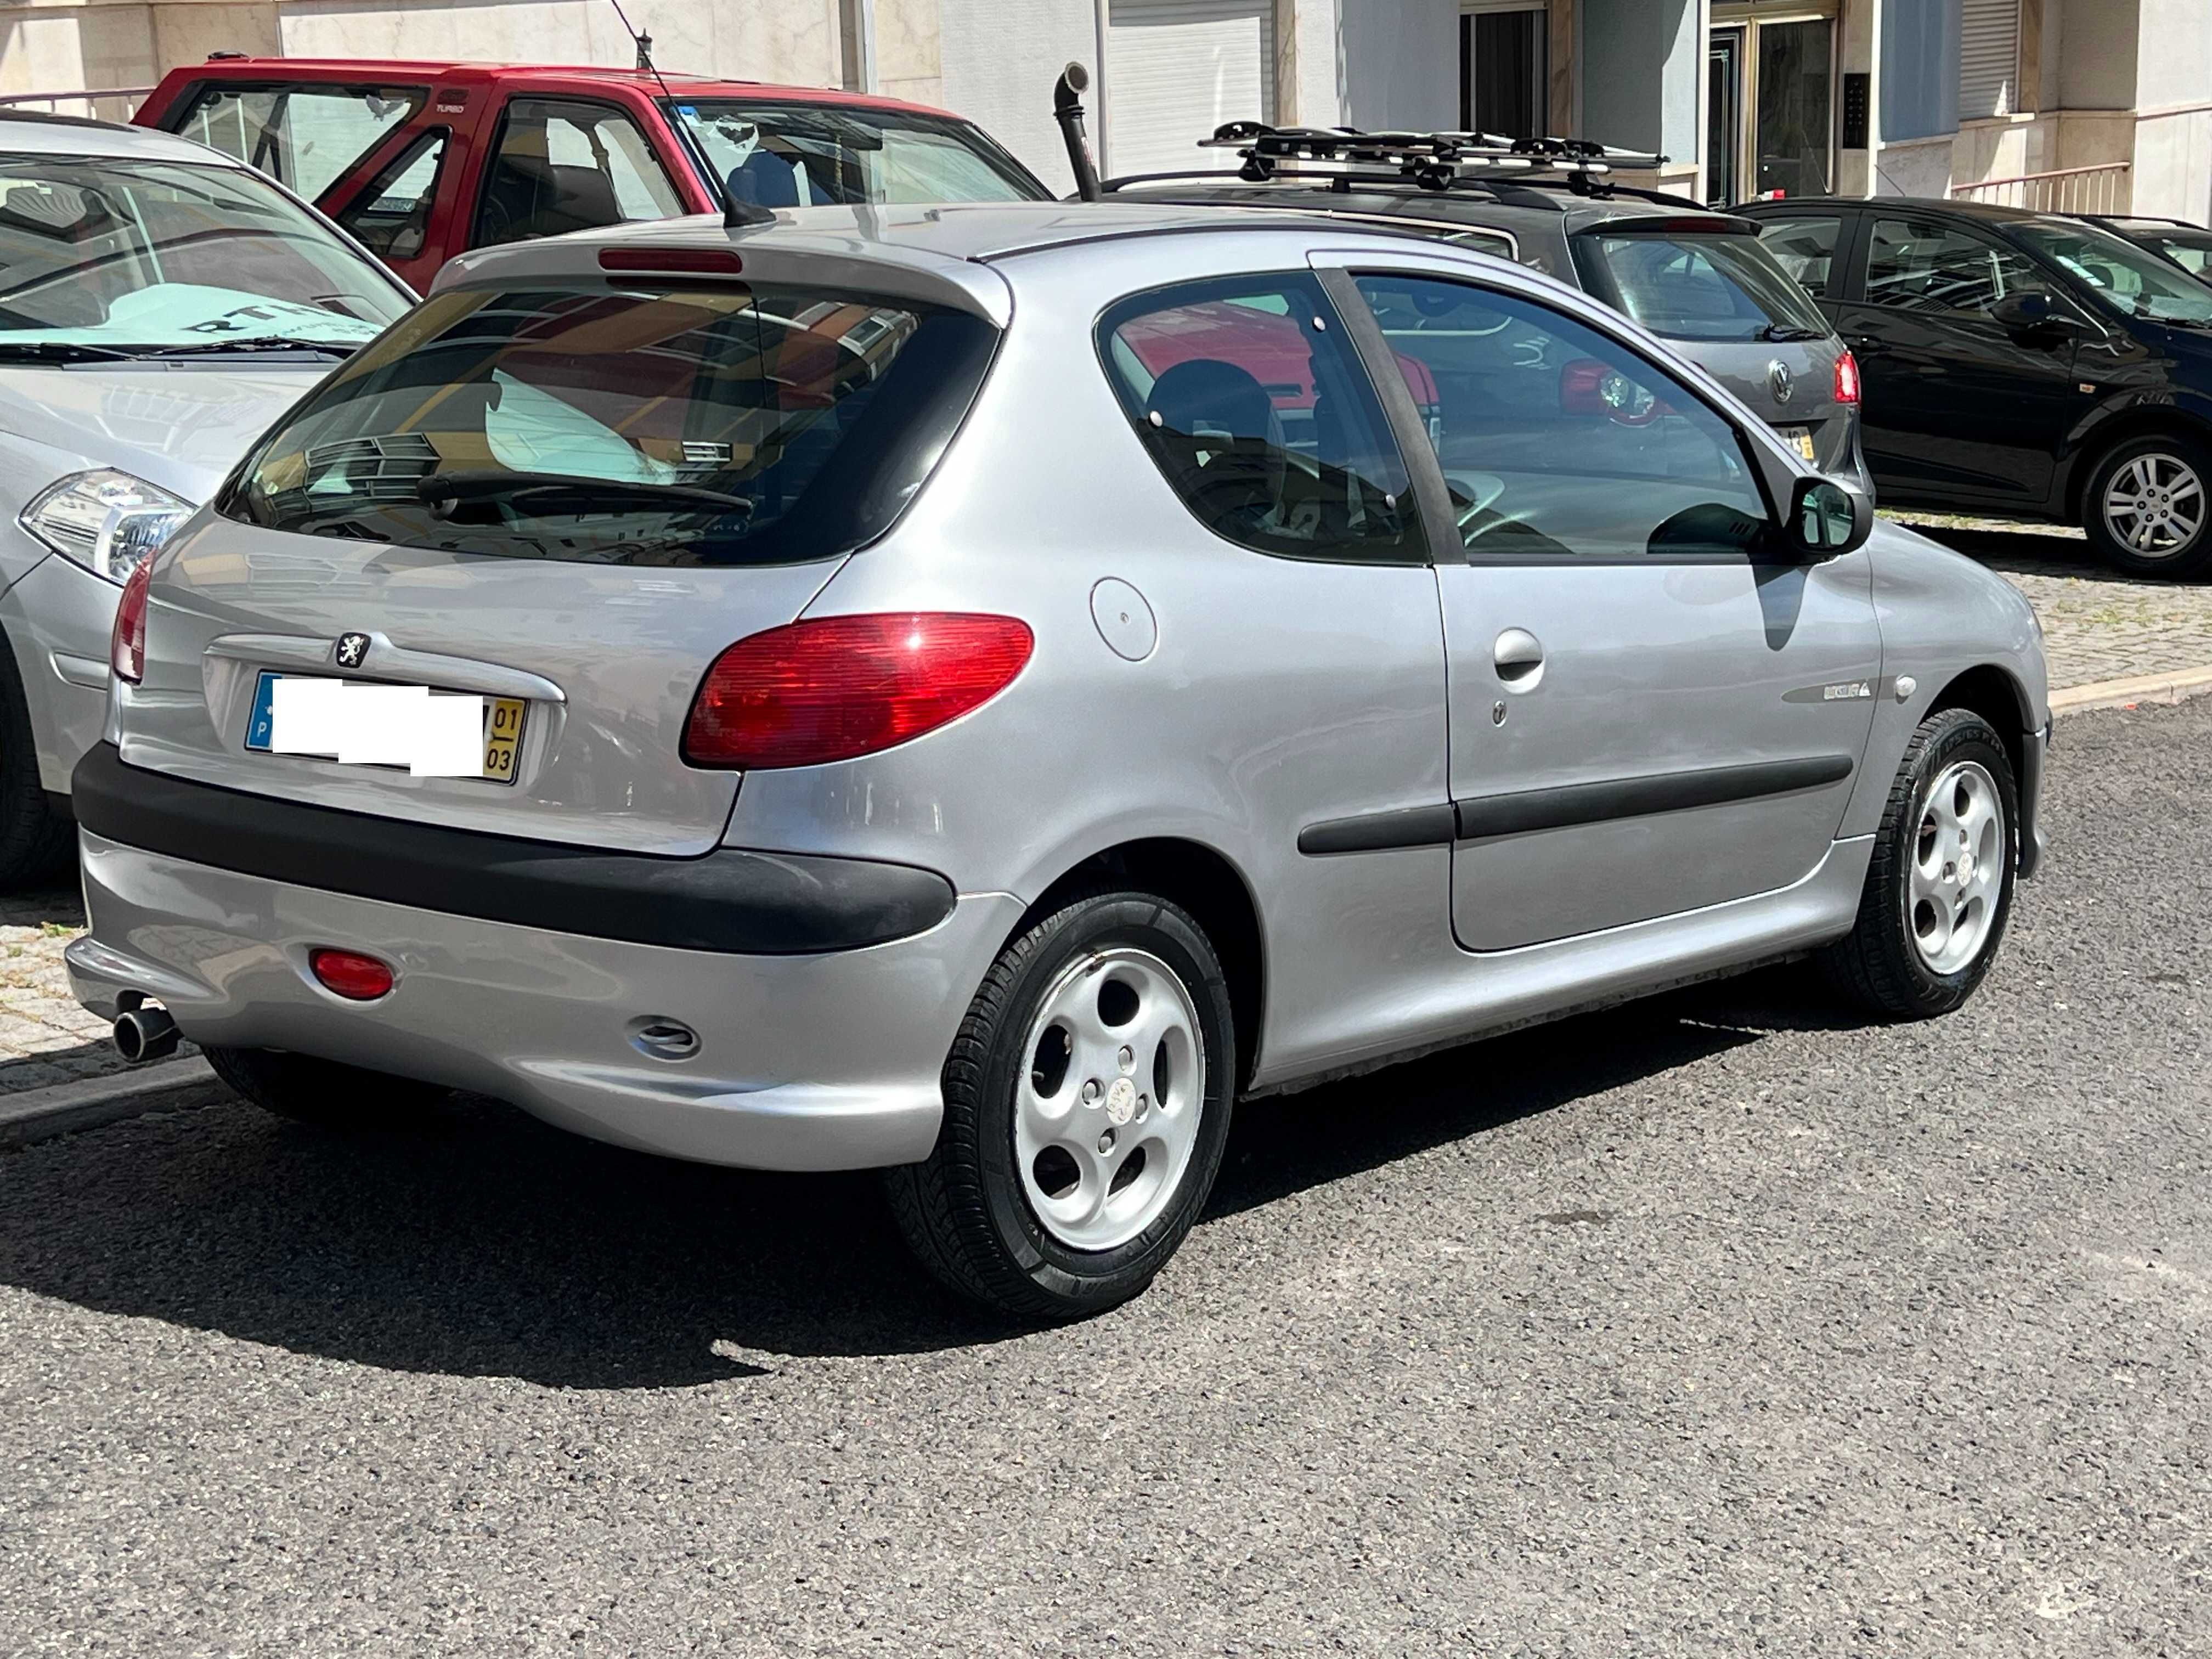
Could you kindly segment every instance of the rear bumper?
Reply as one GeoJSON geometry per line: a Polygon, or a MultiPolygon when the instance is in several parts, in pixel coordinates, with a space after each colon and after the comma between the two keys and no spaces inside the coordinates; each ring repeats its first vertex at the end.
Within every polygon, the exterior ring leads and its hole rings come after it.
{"type": "Polygon", "coordinates": [[[190,1040],[210,1045],[286,1049],[490,1095],[558,1126],[616,1145],[706,1162],[793,1171],[863,1168],[918,1161],[933,1146],[941,1115],[939,1073],[975,990],[1021,911],[1009,895],[964,896],[927,933],[865,949],[766,957],[689,950],[517,926],[313,888],[141,850],[87,830],[80,837],[90,932],[67,951],[73,990],[88,1008],[111,1018],[128,992],[159,1000],[190,1040]],[[325,991],[307,971],[307,952],[321,945],[368,951],[395,967],[396,988],[376,1003],[348,1002],[325,991]],[[700,1035],[698,1052],[683,1061],[651,1058],[631,1041],[642,1024],[678,1020],[700,1035]]]}
{"type": "Polygon", "coordinates": [[[93,834],[185,861],[450,915],[685,950],[779,954],[848,950],[918,934],[943,922],[953,909],[954,889],[942,875],[912,866],[722,848],[693,858],[666,857],[550,843],[328,808],[203,784],[125,764],[112,743],[88,749],[74,771],[73,808],[79,824],[93,834]]]}

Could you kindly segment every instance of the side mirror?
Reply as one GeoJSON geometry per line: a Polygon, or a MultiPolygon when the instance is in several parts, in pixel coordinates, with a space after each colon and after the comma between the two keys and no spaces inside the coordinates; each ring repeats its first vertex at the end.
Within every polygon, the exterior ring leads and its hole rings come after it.
{"type": "Polygon", "coordinates": [[[1870,536],[1874,522],[1873,504],[1863,495],[1832,479],[1819,477],[1800,477],[1794,486],[1787,534],[1796,550],[1807,560],[1816,562],[1836,557],[1862,547],[1870,536]]]}
{"type": "Polygon", "coordinates": [[[2080,325],[2071,314],[2053,305],[2048,294],[2028,291],[2010,293],[1995,302],[1989,312],[1993,320],[2009,335],[2021,340],[2054,340],[2069,337],[2080,331],[2080,325]]]}

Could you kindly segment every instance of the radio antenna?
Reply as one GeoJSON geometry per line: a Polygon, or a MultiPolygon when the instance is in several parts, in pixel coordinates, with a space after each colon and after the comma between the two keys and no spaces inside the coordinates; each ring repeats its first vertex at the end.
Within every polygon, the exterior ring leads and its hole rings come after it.
{"type": "MultiPolygon", "coordinates": [[[[757,204],[742,201],[731,191],[726,180],[717,180],[717,191],[722,199],[725,227],[734,229],[775,222],[773,212],[757,204]]],[[[639,32],[631,24],[619,0],[610,0],[623,28],[633,40],[636,52],[635,69],[651,74],[672,106],[675,95],[653,59],[651,34],[639,32]]]]}

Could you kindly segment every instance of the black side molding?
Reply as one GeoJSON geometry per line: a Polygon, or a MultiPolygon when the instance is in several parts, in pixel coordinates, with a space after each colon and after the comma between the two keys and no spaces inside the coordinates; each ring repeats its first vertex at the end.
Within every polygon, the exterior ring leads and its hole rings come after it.
{"type": "Polygon", "coordinates": [[[1448,843],[1455,837],[1455,809],[1447,802],[1320,822],[1305,826],[1297,835],[1297,848],[1301,854],[1317,855],[1376,851],[1448,843]]]}
{"type": "Polygon", "coordinates": [[[1824,786],[1850,777],[1856,763],[1849,755],[1835,754],[1557,787],[1455,801],[1457,837],[1470,840],[1689,809],[1824,786]]]}
{"type": "Polygon", "coordinates": [[[691,859],[616,853],[354,813],[198,783],[124,764],[114,745],[101,743],[87,752],[73,773],[73,805],[79,823],[94,836],[147,851],[272,880],[483,920],[647,945],[732,953],[787,955],[858,948],[924,933],[951,914],[955,890],[942,875],[911,866],[723,848],[691,859]]]}

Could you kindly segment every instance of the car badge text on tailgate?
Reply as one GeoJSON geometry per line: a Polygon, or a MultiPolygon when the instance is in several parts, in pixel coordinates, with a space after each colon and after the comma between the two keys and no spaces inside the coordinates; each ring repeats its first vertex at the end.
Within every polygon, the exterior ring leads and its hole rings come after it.
{"type": "Polygon", "coordinates": [[[342,635],[336,644],[334,656],[337,665],[345,668],[359,667],[365,659],[370,646],[370,636],[364,633],[349,632],[342,635]]]}

